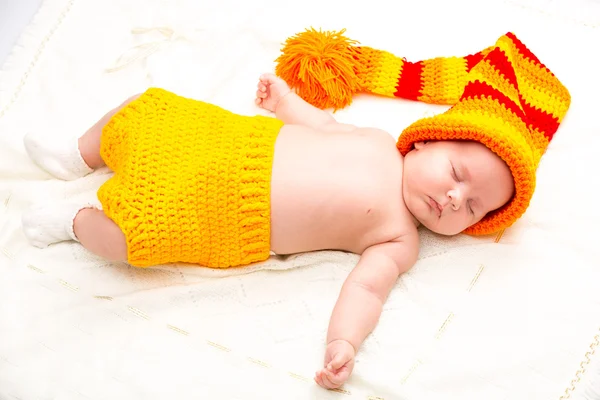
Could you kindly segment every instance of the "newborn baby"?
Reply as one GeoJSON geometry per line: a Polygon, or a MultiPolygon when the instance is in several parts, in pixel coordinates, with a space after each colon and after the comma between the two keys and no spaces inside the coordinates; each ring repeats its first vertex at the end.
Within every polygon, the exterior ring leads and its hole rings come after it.
{"type": "Polygon", "coordinates": [[[99,204],[64,203],[35,206],[23,215],[23,231],[32,244],[41,248],[60,241],[75,240],[99,256],[141,267],[173,263],[189,263],[215,268],[242,266],[267,259],[271,253],[286,254],[332,249],[360,254],[360,260],[344,283],[330,318],[324,364],[315,375],[316,382],[326,388],[337,388],[347,380],[353,369],[356,352],[377,323],[385,301],[400,275],[415,265],[419,249],[418,225],[443,235],[492,233],[511,225],[526,209],[533,191],[534,172],[541,153],[534,145],[537,138],[517,111],[513,116],[476,90],[494,90],[479,81],[466,84],[464,100],[442,115],[418,121],[403,132],[398,141],[382,130],[339,123],[328,113],[304,101],[286,82],[271,73],[260,76],[255,104],[274,113],[276,117],[238,115],[203,101],[186,98],[155,87],[130,98],[107,114],[79,138],[49,138],[36,133],[25,136],[25,148],[34,162],[58,179],[78,179],[105,165],[115,173],[98,191],[99,204]],[[487,112],[478,114],[483,102],[487,112]],[[500,124],[498,115],[509,120],[500,124]]]}

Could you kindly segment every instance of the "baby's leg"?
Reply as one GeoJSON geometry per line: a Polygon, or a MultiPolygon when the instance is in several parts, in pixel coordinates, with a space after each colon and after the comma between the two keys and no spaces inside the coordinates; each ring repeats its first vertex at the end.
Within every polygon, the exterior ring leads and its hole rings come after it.
{"type": "Polygon", "coordinates": [[[103,128],[116,113],[139,96],[139,94],[129,98],[119,106],[107,113],[81,137],[50,137],[43,133],[29,133],[24,138],[24,144],[27,152],[32,160],[39,166],[55,177],[64,180],[73,180],[84,176],[105,165],[100,155],[100,140],[103,128]]]}
{"type": "Polygon", "coordinates": [[[78,140],[78,146],[81,156],[89,167],[93,169],[96,169],[104,166],[105,164],[100,155],[100,141],[103,127],[106,125],[115,114],[132,101],[138,98],[141,94],[138,94],[130,97],[119,106],[110,111],[106,114],[98,121],[82,136],[78,140]]]}
{"type": "Polygon", "coordinates": [[[77,215],[74,221],[74,232],[77,239],[87,250],[101,257],[111,261],[127,261],[127,246],[125,236],[118,226],[100,210],[93,208],[87,208],[80,211],[77,215]]]}
{"type": "Polygon", "coordinates": [[[65,203],[53,205],[34,207],[22,216],[23,230],[32,245],[42,248],[54,243],[71,240],[79,241],[86,249],[99,256],[112,261],[127,261],[127,247],[125,237],[120,228],[101,211],[90,205],[65,203]]]}

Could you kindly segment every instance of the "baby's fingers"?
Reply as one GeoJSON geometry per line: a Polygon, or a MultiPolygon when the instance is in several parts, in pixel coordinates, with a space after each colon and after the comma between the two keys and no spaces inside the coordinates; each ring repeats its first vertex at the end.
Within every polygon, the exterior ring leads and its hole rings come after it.
{"type": "Polygon", "coordinates": [[[276,75],[269,73],[264,73],[266,74],[262,74],[260,77],[261,82],[269,83],[273,83],[274,82],[278,79],[276,75]]]}
{"type": "Polygon", "coordinates": [[[325,373],[322,380],[327,381],[327,382],[332,388],[336,388],[342,385],[346,380],[348,378],[347,369],[343,368],[340,372],[336,373],[333,372],[325,369],[325,373]]]}
{"type": "Polygon", "coordinates": [[[324,388],[329,388],[325,383],[323,380],[324,374],[321,372],[323,371],[320,371],[316,372],[314,379],[316,383],[320,386],[324,388]]]}
{"type": "Polygon", "coordinates": [[[320,376],[321,386],[327,389],[331,389],[336,388],[336,385],[331,382],[328,377],[325,373],[322,373],[320,376]]]}
{"type": "Polygon", "coordinates": [[[256,95],[256,97],[263,99],[267,97],[267,93],[259,90],[257,90],[256,95]]]}
{"type": "Polygon", "coordinates": [[[336,371],[343,366],[348,362],[347,356],[344,353],[340,352],[335,355],[333,359],[328,363],[327,368],[330,371],[336,371]]]}
{"type": "Polygon", "coordinates": [[[259,91],[264,92],[266,92],[267,88],[267,87],[263,82],[259,82],[257,86],[259,91]]]}

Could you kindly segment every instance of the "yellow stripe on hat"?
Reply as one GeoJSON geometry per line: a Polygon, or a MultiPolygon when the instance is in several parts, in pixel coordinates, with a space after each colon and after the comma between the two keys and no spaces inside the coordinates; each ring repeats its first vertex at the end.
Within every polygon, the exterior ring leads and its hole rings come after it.
{"type": "Polygon", "coordinates": [[[398,79],[401,73],[403,62],[401,59],[388,52],[383,51],[379,53],[380,59],[377,67],[373,69],[372,77],[366,89],[372,93],[392,97],[396,90],[398,79]]]}
{"type": "MultiPolygon", "coordinates": [[[[525,122],[517,115],[513,111],[509,109],[500,102],[498,100],[486,97],[480,98],[465,98],[459,103],[452,108],[452,114],[455,113],[465,115],[471,112],[475,112],[479,115],[484,115],[480,110],[484,109],[486,114],[494,116],[498,116],[507,124],[517,130],[519,135],[524,135],[527,139],[529,130],[525,122]]],[[[533,145],[532,141],[529,145],[533,145]]]]}
{"type": "MultiPolygon", "coordinates": [[[[506,123],[501,115],[490,113],[483,113],[479,110],[466,110],[455,113],[448,114],[450,117],[460,121],[468,122],[480,128],[481,128],[481,139],[490,136],[499,136],[504,138],[508,141],[516,143],[520,149],[530,155],[532,162],[532,168],[536,168],[542,153],[539,149],[533,146],[533,141],[527,131],[525,132],[521,129],[522,125],[518,126],[506,123]]],[[[510,162],[505,158],[505,162],[510,166],[510,162]]],[[[481,141],[487,145],[486,140],[481,141]]],[[[507,159],[511,156],[506,154],[507,159]]]]}
{"type": "Polygon", "coordinates": [[[523,99],[532,106],[545,111],[551,114],[561,122],[568,108],[568,104],[563,101],[560,101],[554,93],[541,86],[540,85],[536,78],[528,74],[527,75],[517,73],[517,77],[519,84],[519,88],[521,92],[523,99]]]}
{"type": "Polygon", "coordinates": [[[439,58],[428,60],[423,63],[423,71],[422,75],[423,85],[422,93],[419,97],[420,101],[439,104],[455,104],[460,98],[467,80],[467,62],[464,58],[452,57],[446,58],[439,58]]]}

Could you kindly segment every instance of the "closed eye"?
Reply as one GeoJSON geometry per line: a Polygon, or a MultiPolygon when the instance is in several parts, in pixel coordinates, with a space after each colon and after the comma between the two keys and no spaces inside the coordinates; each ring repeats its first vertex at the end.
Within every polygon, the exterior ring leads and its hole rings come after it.
{"type": "Polygon", "coordinates": [[[453,164],[451,163],[452,170],[452,174],[453,178],[456,182],[460,182],[459,178],[458,178],[456,170],[453,164]]]}
{"type": "Polygon", "coordinates": [[[468,201],[467,204],[468,212],[469,210],[470,214],[475,215],[474,210],[473,210],[471,201],[468,201]]]}

